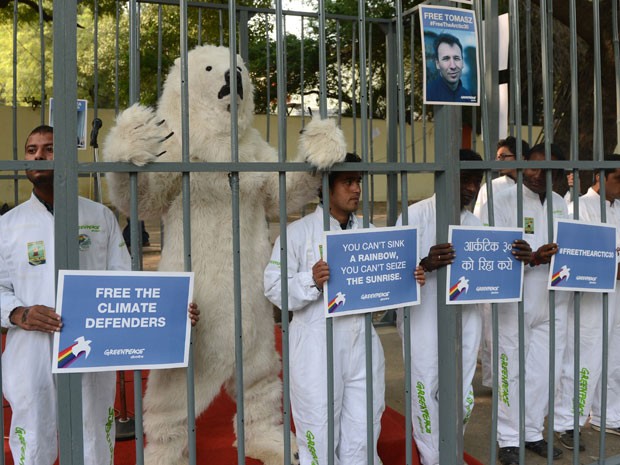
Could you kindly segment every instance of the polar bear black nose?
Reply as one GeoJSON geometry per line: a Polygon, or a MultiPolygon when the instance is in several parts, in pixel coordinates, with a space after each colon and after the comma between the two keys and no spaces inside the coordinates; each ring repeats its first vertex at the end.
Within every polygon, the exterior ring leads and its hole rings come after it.
{"type": "MultiPolygon", "coordinates": [[[[223,85],[218,94],[218,98],[221,99],[226,96],[230,94],[230,70],[226,71],[224,76],[225,80],[225,85],[223,85]]],[[[238,67],[236,74],[237,82],[237,93],[240,98],[243,99],[243,87],[242,80],[241,71],[238,67]]]]}

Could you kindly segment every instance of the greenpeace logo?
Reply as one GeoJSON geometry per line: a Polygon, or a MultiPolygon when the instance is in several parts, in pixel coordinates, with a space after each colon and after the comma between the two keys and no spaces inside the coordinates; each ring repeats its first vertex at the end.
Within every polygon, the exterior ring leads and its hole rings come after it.
{"type": "Polygon", "coordinates": [[[391,292],[377,292],[375,293],[370,293],[362,294],[360,298],[362,299],[360,300],[379,299],[384,299],[389,297],[390,293],[391,292]]]}
{"type": "Polygon", "coordinates": [[[477,288],[476,286],[476,291],[481,292],[498,292],[499,288],[499,286],[478,286],[477,288]]]}
{"type": "Polygon", "coordinates": [[[575,279],[579,281],[587,281],[592,283],[596,283],[597,279],[597,277],[589,276],[577,276],[575,279]]]}
{"type": "Polygon", "coordinates": [[[133,359],[139,358],[143,358],[143,353],[144,355],[145,348],[125,348],[121,349],[104,349],[104,356],[129,356],[133,359]]]}

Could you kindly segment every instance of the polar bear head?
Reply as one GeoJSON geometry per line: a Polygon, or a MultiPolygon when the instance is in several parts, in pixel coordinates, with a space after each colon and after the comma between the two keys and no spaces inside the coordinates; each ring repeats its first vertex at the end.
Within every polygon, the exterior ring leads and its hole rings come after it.
{"type": "MultiPolygon", "coordinates": [[[[254,90],[245,64],[242,58],[237,54],[236,70],[230,70],[230,48],[206,44],[195,48],[188,53],[188,82],[190,133],[190,146],[195,147],[206,144],[215,137],[230,136],[231,128],[231,81],[235,80],[237,84],[237,104],[238,130],[240,137],[252,123],[254,110],[253,94],[254,90]]],[[[177,57],[166,79],[158,105],[158,113],[177,134],[181,135],[181,60],[177,57]]]]}

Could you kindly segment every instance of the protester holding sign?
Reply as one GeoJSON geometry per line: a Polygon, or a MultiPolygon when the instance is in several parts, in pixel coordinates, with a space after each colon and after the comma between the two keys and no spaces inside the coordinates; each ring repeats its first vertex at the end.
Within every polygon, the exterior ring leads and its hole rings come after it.
{"type": "MultiPolygon", "coordinates": [[[[483,386],[492,387],[492,336],[491,313],[491,306],[487,303],[483,308],[483,328],[481,346],[482,382],[483,386]]],[[[483,205],[487,204],[488,198],[488,192],[491,188],[494,195],[503,190],[515,185],[517,174],[516,169],[503,169],[499,171],[499,177],[493,179],[491,186],[485,185],[480,189],[473,212],[476,217],[481,218],[481,210],[483,205]]],[[[517,148],[518,140],[512,136],[508,137],[497,142],[496,160],[501,161],[515,161],[517,157],[517,148]]],[[[530,147],[526,141],[521,140],[521,153],[524,157],[528,152],[530,147]]]]}
{"type": "MultiPolygon", "coordinates": [[[[557,244],[551,242],[547,219],[547,208],[552,208],[553,217],[563,219],[568,217],[566,202],[558,194],[552,193],[552,205],[547,205],[545,171],[540,169],[523,169],[523,225],[517,223],[517,185],[494,195],[494,226],[505,227],[523,227],[526,239],[535,252],[526,270],[524,279],[525,347],[521,348],[525,354],[525,397],[527,401],[525,409],[525,447],[538,455],[546,457],[548,446],[542,435],[544,421],[548,408],[549,368],[549,295],[547,288],[548,265],[552,257],[557,251],[557,244]]],[[[500,383],[499,390],[498,429],[499,459],[502,465],[518,465],[519,458],[519,329],[517,303],[504,303],[499,305],[498,317],[499,321],[499,359],[498,366],[500,383]]],[[[566,338],[567,293],[555,293],[555,333],[556,381],[559,375],[566,338]]],[[[540,144],[533,147],[525,157],[528,161],[541,161],[545,159],[545,144],[540,144]]],[[[560,149],[552,144],[551,151],[553,160],[564,160],[560,149]]],[[[482,206],[482,222],[488,225],[488,208],[482,206]]],[[[553,457],[557,458],[563,453],[560,449],[553,448],[553,457]]],[[[561,170],[554,170],[554,176],[562,175],[561,170]]]]}
{"type": "MultiPolygon", "coordinates": [[[[316,211],[290,224],[287,229],[287,270],[282,270],[280,264],[280,237],[276,240],[270,261],[264,272],[265,296],[278,307],[282,307],[282,277],[285,272],[288,279],[288,308],[294,315],[290,328],[290,368],[291,400],[301,464],[328,463],[328,428],[326,326],[323,292],[323,287],[329,278],[329,266],[323,259],[322,245],[324,232],[323,205],[318,205],[316,211]]],[[[333,319],[333,349],[334,395],[334,447],[337,464],[367,463],[366,421],[366,396],[365,337],[365,319],[363,315],[345,315],[333,319]]],[[[329,174],[330,230],[361,228],[355,213],[359,204],[361,189],[361,172],[333,172],[329,174]]],[[[376,446],[380,431],[380,420],[385,407],[384,399],[385,383],[384,377],[385,365],[383,350],[378,336],[371,325],[372,341],[373,418],[374,440],[373,449],[374,463],[381,463],[377,453],[376,446]]],[[[348,153],[344,162],[361,162],[357,155],[348,153]]]]}
{"type": "MultiPolygon", "coordinates": [[[[435,195],[408,207],[408,224],[418,228],[420,255],[428,253],[419,263],[428,274],[427,283],[421,291],[421,305],[411,308],[410,315],[411,341],[416,345],[411,348],[412,419],[414,424],[413,433],[420,456],[423,465],[439,465],[438,396],[437,283],[437,275],[431,272],[452,262],[455,255],[451,244],[436,244],[436,204],[435,195]]],[[[475,370],[481,330],[481,317],[478,305],[464,305],[462,315],[463,339],[463,382],[464,418],[468,420],[473,404],[473,392],[471,384],[475,370]]],[[[479,189],[483,171],[462,170],[461,175],[460,202],[461,210],[461,225],[481,226],[479,220],[469,211],[464,208],[474,200],[479,189]]],[[[468,150],[460,150],[460,160],[481,161],[481,157],[475,152],[468,150]]],[[[402,338],[404,333],[403,308],[397,311],[397,327],[402,338]]],[[[398,217],[396,225],[402,225],[402,217],[398,217]]]]}
{"type": "MultiPolygon", "coordinates": [[[[590,423],[594,429],[600,430],[600,407],[598,399],[601,388],[599,384],[602,366],[602,294],[585,292],[581,296],[580,313],[579,356],[580,377],[578,381],[580,387],[579,404],[579,425],[583,427],[592,409],[590,423]]],[[[562,444],[569,449],[574,449],[574,411],[573,407],[574,387],[574,312],[569,310],[568,319],[567,343],[563,361],[561,378],[557,391],[557,403],[555,411],[554,428],[562,444]]],[[[613,332],[618,330],[613,320],[618,318],[620,314],[617,308],[619,302],[615,293],[609,293],[609,361],[607,420],[607,428],[620,432],[620,408],[618,394],[620,387],[618,357],[618,346],[612,341],[617,340],[613,332]]],[[[616,226],[616,243],[620,245],[620,169],[609,168],[604,170],[606,223],[616,226]]],[[[579,220],[591,223],[601,223],[600,171],[595,171],[595,182],[579,200],[579,220]]],[[[605,161],[620,161],[620,155],[605,155],[605,161]]],[[[579,451],[586,450],[582,441],[579,445],[579,451]]],[[[571,214],[574,207],[571,203],[568,210],[571,214]]]]}
{"type": "MultiPolygon", "coordinates": [[[[3,392],[12,409],[10,444],[15,463],[30,465],[52,465],[57,458],[57,403],[55,385],[51,370],[52,356],[52,334],[62,328],[61,319],[55,312],[54,216],[54,176],[52,170],[31,170],[25,172],[33,187],[33,194],[28,201],[18,206],[0,218],[0,275],[1,321],[3,327],[9,328],[2,360],[3,392]]],[[[84,435],[84,463],[90,465],[113,462],[114,440],[114,401],[116,389],[116,372],[88,373],[82,376],[82,400],[84,435]]],[[[132,265],[114,214],[104,206],[81,197],[78,200],[80,269],[129,270],[132,265]]],[[[40,125],[31,132],[26,142],[26,160],[52,160],[54,156],[53,145],[53,128],[40,125]]]]}

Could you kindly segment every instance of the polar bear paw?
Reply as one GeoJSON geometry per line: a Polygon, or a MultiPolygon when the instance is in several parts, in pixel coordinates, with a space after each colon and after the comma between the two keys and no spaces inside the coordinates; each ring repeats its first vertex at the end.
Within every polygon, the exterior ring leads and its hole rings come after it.
{"type": "Polygon", "coordinates": [[[315,117],[303,128],[300,138],[300,152],[303,156],[305,160],[321,171],[329,168],[334,164],[344,161],[347,150],[345,138],[343,132],[337,125],[335,119],[322,119],[315,117]]]}
{"type": "Polygon", "coordinates": [[[129,162],[139,166],[143,166],[154,161],[165,152],[164,144],[174,133],[167,128],[164,120],[158,120],[155,112],[150,108],[139,104],[135,104],[118,115],[115,126],[110,131],[105,141],[103,153],[106,161],[121,162],[129,162]]]}

